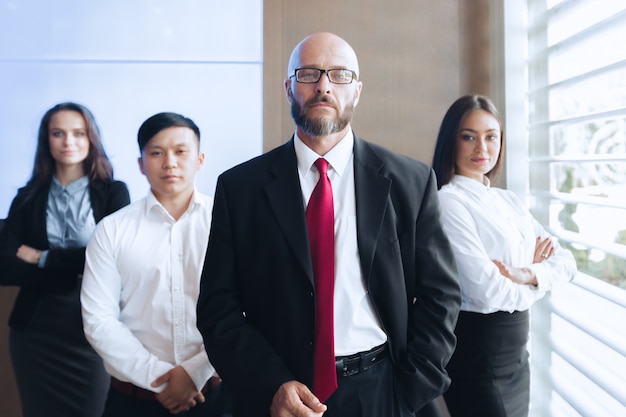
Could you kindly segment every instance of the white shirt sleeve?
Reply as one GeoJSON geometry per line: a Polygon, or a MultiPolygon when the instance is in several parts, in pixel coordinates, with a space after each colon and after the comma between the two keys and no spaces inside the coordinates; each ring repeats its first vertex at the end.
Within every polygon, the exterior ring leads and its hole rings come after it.
{"type": "Polygon", "coordinates": [[[102,358],[109,373],[120,380],[130,382],[137,386],[159,392],[163,390],[163,386],[156,388],[149,386],[157,378],[174,367],[170,364],[160,360],[153,354],[149,352],[120,319],[120,298],[122,282],[116,266],[112,244],[105,228],[106,219],[103,220],[96,229],[86,249],[86,261],[81,290],[81,300],[84,330],[87,339],[94,349],[102,358]]]}
{"type": "Polygon", "coordinates": [[[210,377],[216,375],[215,369],[209,361],[206,351],[204,349],[194,356],[186,360],[180,364],[185,370],[195,384],[197,390],[200,391],[210,377]]]}
{"type": "MultiPolygon", "coordinates": [[[[571,281],[575,276],[577,272],[576,262],[572,253],[559,245],[558,241],[553,238],[553,243],[554,251],[553,255],[540,263],[533,263],[528,267],[535,272],[537,278],[539,290],[545,292],[552,290],[564,281],[571,281]]],[[[538,221],[533,218],[533,225],[537,235],[542,239],[549,236],[547,232],[538,221]]]]}

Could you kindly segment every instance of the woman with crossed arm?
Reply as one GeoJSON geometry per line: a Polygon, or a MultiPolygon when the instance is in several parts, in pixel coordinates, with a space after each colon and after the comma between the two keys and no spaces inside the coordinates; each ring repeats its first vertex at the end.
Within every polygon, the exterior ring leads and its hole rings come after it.
{"type": "Polygon", "coordinates": [[[529,331],[529,310],[533,303],[559,284],[573,279],[576,273],[576,265],[572,254],[561,247],[533,217],[512,191],[492,187],[501,167],[504,144],[503,123],[495,107],[487,97],[473,95],[461,97],[450,106],[441,124],[433,160],[433,168],[437,174],[443,226],[450,240],[457,264],[462,295],[461,310],[456,328],[457,346],[447,369],[453,383],[444,395],[451,417],[527,417],[529,408],[530,374],[526,347],[529,331]]]}
{"type": "Polygon", "coordinates": [[[0,237],[0,285],[12,285],[21,287],[10,317],[9,347],[24,417],[75,416],[101,416],[110,380],[100,358],[86,341],[83,331],[79,295],[85,260],[85,247],[98,221],[129,203],[129,193],[125,183],[113,180],[113,170],[102,144],[98,127],[92,113],[83,105],[67,102],[56,105],[47,111],[41,120],[32,176],[14,199],[0,237]]]}

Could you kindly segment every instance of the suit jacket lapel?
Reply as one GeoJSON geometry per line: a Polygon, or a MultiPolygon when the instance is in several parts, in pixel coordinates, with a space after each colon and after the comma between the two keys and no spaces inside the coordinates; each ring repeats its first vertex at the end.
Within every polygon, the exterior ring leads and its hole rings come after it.
{"type": "Polygon", "coordinates": [[[296,156],[292,139],[280,148],[277,153],[277,157],[269,168],[270,172],[275,176],[274,180],[268,183],[265,188],[266,193],[277,220],[296,257],[310,280],[313,284],[313,272],[308,240],[308,233],[306,227],[306,220],[301,188],[299,180],[296,156]]]}
{"type": "MultiPolygon", "coordinates": [[[[369,145],[355,135],[354,150],[354,161],[357,222],[357,238],[362,269],[365,280],[369,280],[372,264],[381,226],[384,216],[391,184],[391,180],[380,173],[384,163],[374,152],[369,145]]],[[[313,275],[302,195],[297,169],[297,162],[292,138],[289,142],[282,146],[269,170],[276,177],[264,187],[269,201],[278,222],[295,255],[312,284],[313,275]]]]}
{"type": "Polygon", "coordinates": [[[355,135],[354,152],[355,185],[356,201],[357,227],[357,237],[360,260],[365,281],[369,282],[371,269],[382,223],[384,217],[391,185],[391,180],[380,173],[384,163],[374,152],[368,144],[355,135]]]}

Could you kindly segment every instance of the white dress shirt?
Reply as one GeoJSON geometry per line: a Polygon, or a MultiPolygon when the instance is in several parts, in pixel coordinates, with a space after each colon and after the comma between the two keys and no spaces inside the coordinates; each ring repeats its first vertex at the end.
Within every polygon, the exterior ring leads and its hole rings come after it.
{"type": "MultiPolygon", "coordinates": [[[[354,138],[351,131],[323,157],[329,162],[328,174],[332,186],[335,217],[335,275],[334,298],[334,328],[335,356],[343,356],[369,350],[384,343],[387,339],[375,312],[362,276],[357,240],[356,223],[356,210],[353,153],[354,138]]],[[[296,135],[294,142],[304,207],[308,206],[308,201],[319,179],[319,172],[313,164],[320,156],[305,145],[296,135]]]]}
{"type": "Polygon", "coordinates": [[[81,299],[84,328],[87,339],[104,361],[107,371],[116,378],[159,393],[165,386],[156,388],[149,386],[153,381],[177,365],[184,367],[199,391],[215,372],[208,359],[201,335],[196,326],[196,307],[199,290],[199,283],[208,242],[213,200],[196,190],[186,212],[176,221],[150,192],[148,196],[104,218],[98,225],[86,249],[86,262],[81,291],[81,299]]]}
{"type": "Polygon", "coordinates": [[[443,226],[450,240],[457,263],[462,293],[462,310],[482,313],[523,311],[529,309],[534,302],[559,283],[572,280],[576,273],[576,265],[572,253],[562,248],[553,238],[554,254],[542,262],[532,264],[537,238],[545,239],[549,235],[512,191],[489,187],[489,181],[485,176],[485,184],[467,177],[457,175],[439,191],[443,226]],[[536,273],[538,286],[516,284],[501,274],[492,260],[498,260],[514,267],[527,267],[536,273]]]}

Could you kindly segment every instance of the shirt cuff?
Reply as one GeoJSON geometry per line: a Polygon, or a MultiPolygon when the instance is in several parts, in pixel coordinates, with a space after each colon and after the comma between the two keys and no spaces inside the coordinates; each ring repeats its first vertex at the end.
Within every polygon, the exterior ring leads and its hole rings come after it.
{"type": "Polygon", "coordinates": [[[551,285],[550,280],[546,278],[547,272],[547,267],[539,263],[534,263],[528,268],[534,272],[537,282],[536,289],[540,292],[546,292],[551,289],[551,285]]]}
{"type": "Polygon", "coordinates": [[[182,363],[181,364],[194,383],[198,392],[202,389],[210,377],[216,375],[216,371],[209,361],[205,352],[203,352],[182,363]]]}
{"type": "Polygon", "coordinates": [[[38,267],[43,269],[45,265],[49,250],[45,250],[41,252],[41,255],[38,262],[38,267]]]}

